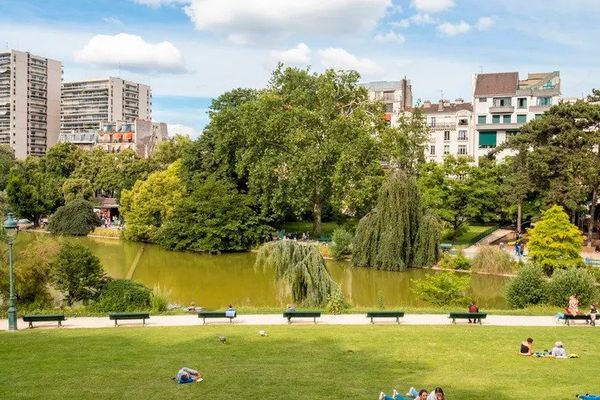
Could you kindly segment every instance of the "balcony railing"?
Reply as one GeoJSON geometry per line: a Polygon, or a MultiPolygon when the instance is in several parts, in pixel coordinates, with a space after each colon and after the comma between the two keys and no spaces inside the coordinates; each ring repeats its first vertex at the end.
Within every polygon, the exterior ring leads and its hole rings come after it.
{"type": "Polygon", "coordinates": [[[489,108],[489,112],[493,114],[496,113],[513,113],[514,111],[514,106],[493,106],[489,108]]]}

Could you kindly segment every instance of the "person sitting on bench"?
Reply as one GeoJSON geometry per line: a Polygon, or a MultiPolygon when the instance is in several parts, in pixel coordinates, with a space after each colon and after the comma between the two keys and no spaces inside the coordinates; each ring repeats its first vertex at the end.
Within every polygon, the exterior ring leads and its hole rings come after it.
{"type": "Polygon", "coordinates": [[[597,314],[597,306],[596,304],[592,304],[590,307],[589,315],[590,317],[590,324],[595,327],[595,323],[597,314]]]}
{"type": "Polygon", "coordinates": [[[527,338],[525,342],[524,340],[521,344],[519,353],[520,355],[529,356],[533,355],[533,345],[532,347],[533,339],[531,338],[527,338]]]}
{"type": "Polygon", "coordinates": [[[231,318],[235,317],[236,313],[236,311],[231,304],[228,307],[228,308],[225,313],[226,317],[231,318]]]}
{"type": "MultiPolygon", "coordinates": [[[[479,308],[476,305],[474,301],[468,305],[468,312],[471,313],[477,313],[479,312],[479,308]]],[[[475,323],[479,322],[477,318],[473,318],[473,323],[475,323]]],[[[472,323],[472,321],[469,317],[468,322],[471,323],[472,323]]]]}
{"type": "Polygon", "coordinates": [[[177,376],[172,379],[177,381],[180,385],[181,384],[196,382],[201,382],[203,379],[202,374],[195,370],[185,367],[183,367],[178,371],[177,376]]]}
{"type": "Polygon", "coordinates": [[[579,305],[579,301],[576,295],[572,295],[569,299],[569,305],[566,309],[567,313],[572,315],[574,316],[579,314],[579,308],[578,310],[579,305]]]}

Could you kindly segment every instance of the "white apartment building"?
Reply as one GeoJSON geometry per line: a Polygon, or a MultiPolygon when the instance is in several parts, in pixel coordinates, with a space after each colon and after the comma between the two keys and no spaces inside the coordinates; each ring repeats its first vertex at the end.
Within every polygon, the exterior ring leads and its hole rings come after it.
{"type": "Polygon", "coordinates": [[[17,159],[24,159],[28,156],[43,156],[49,147],[57,142],[60,129],[60,88],[62,77],[62,64],[58,61],[15,50],[0,51],[0,144],[10,145],[14,152],[17,159]]]}
{"type": "Polygon", "coordinates": [[[79,133],[94,130],[99,130],[103,122],[114,121],[134,122],[137,118],[150,121],[152,104],[151,90],[149,86],[124,80],[120,78],[111,77],[103,79],[63,82],[61,96],[61,124],[60,129],[61,133],[79,133]]]}
{"type": "Polygon", "coordinates": [[[448,155],[474,157],[475,153],[475,134],[473,112],[473,108],[471,103],[465,103],[461,98],[452,103],[445,100],[440,100],[438,104],[433,104],[429,101],[425,101],[421,108],[428,128],[430,129],[430,137],[425,152],[427,161],[443,162],[444,157],[448,155]]]}
{"type": "Polygon", "coordinates": [[[369,100],[383,102],[385,105],[385,120],[394,125],[396,121],[401,113],[411,108],[413,99],[412,94],[412,87],[410,81],[405,78],[399,81],[378,81],[361,84],[368,90],[369,100]]]}
{"type": "MultiPolygon", "coordinates": [[[[529,73],[526,80],[519,80],[518,72],[475,74],[473,81],[473,102],[476,127],[475,144],[475,158],[486,155],[491,150],[506,141],[507,137],[518,133],[520,128],[526,123],[548,111],[551,106],[559,103],[560,97],[560,75],[558,71],[543,73],[529,73]]],[[[510,153],[506,151],[499,153],[497,158],[501,159],[510,153]]]]}

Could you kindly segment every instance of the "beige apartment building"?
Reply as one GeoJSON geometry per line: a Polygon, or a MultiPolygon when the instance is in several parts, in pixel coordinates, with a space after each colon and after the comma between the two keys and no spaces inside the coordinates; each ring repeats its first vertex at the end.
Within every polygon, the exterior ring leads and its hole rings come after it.
{"type": "Polygon", "coordinates": [[[62,76],[62,64],[58,61],[15,50],[0,51],[0,144],[7,144],[14,150],[16,158],[23,159],[30,155],[35,156],[43,156],[49,148],[57,142],[60,129],[60,91],[62,76]]]}
{"type": "Polygon", "coordinates": [[[385,103],[385,118],[390,124],[395,125],[399,115],[404,112],[412,108],[412,86],[410,81],[405,78],[399,81],[375,81],[362,84],[368,91],[369,100],[385,103]]]}
{"type": "Polygon", "coordinates": [[[152,104],[151,90],[149,86],[113,77],[102,79],[66,82],[62,83],[61,105],[61,124],[60,129],[61,133],[78,133],[101,129],[103,123],[110,121],[121,121],[133,123],[137,119],[150,121],[152,104]]]}

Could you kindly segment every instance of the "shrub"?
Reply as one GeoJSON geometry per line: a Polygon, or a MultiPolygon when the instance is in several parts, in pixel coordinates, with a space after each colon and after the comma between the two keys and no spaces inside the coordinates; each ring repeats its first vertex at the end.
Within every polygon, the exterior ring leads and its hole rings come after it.
{"type": "Polygon", "coordinates": [[[333,257],[337,260],[344,258],[352,253],[352,248],[353,234],[343,228],[338,228],[334,230],[332,239],[333,243],[330,246],[333,257]]]}
{"type": "Polygon", "coordinates": [[[106,279],[99,259],[93,254],[89,248],[79,244],[66,242],[62,247],[56,258],[50,265],[52,280],[55,287],[65,295],[65,300],[69,306],[78,301],[82,301],[86,304],[90,299],[95,299],[106,283],[106,279]]]}
{"type": "Polygon", "coordinates": [[[163,289],[160,285],[156,285],[153,289],[151,299],[151,308],[153,312],[163,312],[167,311],[169,303],[169,299],[171,295],[171,291],[163,289]]]}
{"type": "Polygon", "coordinates": [[[545,275],[542,268],[532,264],[527,264],[519,269],[516,277],[511,280],[507,286],[506,293],[507,300],[510,306],[514,308],[523,308],[529,305],[533,305],[543,303],[545,299],[546,281],[545,275]]]}
{"type": "Polygon", "coordinates": [[[328,295],[327,300],[326,309],[327,313],[336,314],[340,314],[346,310],[349,306],[345,301],[340,287],[336,285],[332,292],[328,295]]]}
{"type": "Polygon", "coordinates": [[[513,272],[515,263],[510,255],[504,251],[503,251],[498,248],[490,246],[485,246],[480,248],[480,249],[473,260],[472,269],[473,271],[490,273],[493,274],[505,274],[513,272]]]}
{"type": "Polygon", "coordinates": [[[414,291],[420,299],[428,303],[438,306],[444,306],[459,303],[465,299],[465,292],[470,282],[470,277],[458,277],[452,273],[433,273],[422,279],[413,281],[414,285],[414,291]]]}
{"type": "Polygon", "coordinates": [[[77,236],[84,236],[91,232],[95,227],[100,226],[101,222],[93,209],[93,204],[88,201],[80,199],[76,199],[59,208],[51,218],[49,222],[48,229],[52,233],[57,234],[77,236]]]}
{"type": "Polygon", "coordinates": [[[556,270],[547,287],[547,299],[549,304],[563,307],[567,307],[570,295],[576,295],[582,305],[587,305],[591,303],[595,300],[596,292],[594,278],[590,272],[582,268],[572,268],[564,270],[556,270]]]}
{"type": "Polygon", "coordinates": [[[448,254],[450,253],[445,253],[440,260],[439,265],[442,268],[448,269],[463,270],[468,270],[471,268],[471,264],[470,260],[466,257],[462,251],[459,251],[455,256],[448,254]]]}
{"type": "Polygon", "coordinates": [[[147,310],[151,309],[151,301],[152,293],[150,289],[141,284],[125,279],[118,279],[110,282],[105,286],[93,308],[98,311],[103,312],[121,312],[147,310]]]}

